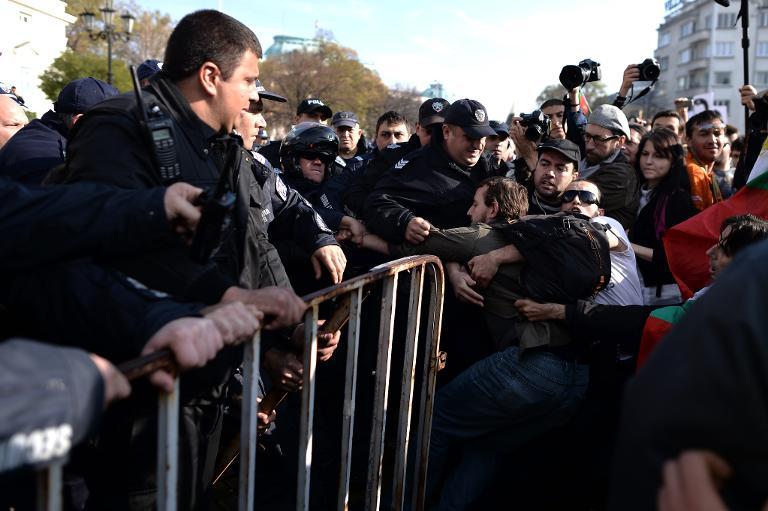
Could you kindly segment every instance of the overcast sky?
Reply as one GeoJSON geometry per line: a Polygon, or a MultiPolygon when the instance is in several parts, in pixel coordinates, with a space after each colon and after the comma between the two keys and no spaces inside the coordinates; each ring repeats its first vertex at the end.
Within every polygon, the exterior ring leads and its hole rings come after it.
{"type": "MultiPolygon", "coordinates": [[[[545,85],[557,83],[561,67],[589,57],[601,63],[604,81],[611,92],[618,90],[624,68],[651,56],[656,45],[657,29],[664,16],[663,0],[612,2],[605,0],[521,0],[471,2],[452,0],[365,2],[358,0],[334,0],[330,3],[295,0],[264,2],[265,8],[260,11],[254,7],[258,3],[242,0],[220,0],[222,10],[242,21],[254,30],[266,50],[272,43],[274,35],[314,37],[315,25],[332,32],[339,43],[355,49],[363,63],[377,71],[387,85],[401,84],[423,90],[433,81],[443,82],[450,100],[467,97],[482,101],[493,119],[504,119],[509,111],[530,112],[535,106],[535,98],[545,85]]],[[[177,22],[186,13],[203,8],[218,8],[217,0],[139,0],[145,8],[170,13],[177,22]]]]}

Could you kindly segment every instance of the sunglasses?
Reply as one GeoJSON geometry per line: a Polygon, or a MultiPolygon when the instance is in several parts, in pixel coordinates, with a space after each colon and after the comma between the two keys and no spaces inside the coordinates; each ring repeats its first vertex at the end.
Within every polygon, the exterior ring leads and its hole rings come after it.
{"type": "Polygon", "coordinates": [[[300,158],[312,161],[316,159],[320,159],[323,163],[328,164],[334,160],[336,156],[317,152],[304,151],[298,152],[295,154],[300,158]]]}
{"type": "Polygon", "coordinates": [[[593,192],[586,190],[568,190],[563,193],[561,201],[563,203],[569,203],[574,201],[577,195],[581,203],[589,204],[600,205],[597,196],[593,192]]]}

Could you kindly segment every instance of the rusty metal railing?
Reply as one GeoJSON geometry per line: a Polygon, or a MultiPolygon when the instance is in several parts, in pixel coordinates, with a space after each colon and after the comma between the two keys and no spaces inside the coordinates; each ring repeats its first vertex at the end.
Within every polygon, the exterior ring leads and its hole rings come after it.
{"type": "MultiPolygon", "coordinates": [[[[405,271],[411,272],[407,328],[401,379],[392,491],[392,508],[402,509],[406,496],[409,446],[414,436],[416,441],[414,479],[411,483],[412,509],[421,510],[423,506],[436,374],[440,365],[439,342],[442,315],[444,284],[443,268],[438,257],[426,255],[407,257],[375,267],[370,272],[304,297],[308,307],[304,319],[306,325],[303,355],[304,373],[301,407],[296,510],[309,510],[314,402],[316,382],[319,306],[329,300],[346,295],[350,296],[350,309],[344,397],[340,482],[338,490],[338,510],[346,510],[349,502],[351,456],[354,432],[355,402],[363,293],[365,287],[381,281],[383,285],[375,385],[372,436],[370,447],[365,505],[366,510],[377,511],[381,504],[382,475],[393,336],[397,303],[398,278],[405,271]],[[416,435],[411,434],[417,355],[422,311],[425,276],[429,277],[429,304],[420,393],[416,435]]],[[[259,368],[260,332],[244,348],[243,375],[244,382],[240,442],[239,507],[241,511],[256,509],[255,480],[259,368]]],[[[158,411],[157,508],[161,511],[177,510],[179,395],[179,377],[175,376],[173,392],[160,394],[158,411]]],[[[39,472],[38,499],[40,509],[61,510],[61,471],[63,463],[60,459],[39,472]]],[[[132,379],[163,366],[172,365],[170,353],[163,351],[119,367],[132,379]]]]}

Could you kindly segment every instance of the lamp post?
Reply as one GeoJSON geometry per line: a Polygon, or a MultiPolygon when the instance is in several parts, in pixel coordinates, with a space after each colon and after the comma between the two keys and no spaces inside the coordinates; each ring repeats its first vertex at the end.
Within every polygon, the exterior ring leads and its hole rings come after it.
{"type": "Polygon", "coordinates": [[[103,29],[97,31],[96,22],[96,14],[89,10],[86,10],[79,15],[83,22],[90,38],[93,40],[102,39],[107,41],[108,49],[108,61],[107,82],[111,85],[113,80],[112,65],[112,44],[113,40],[118,39],[128,41],[132,35],[135,17],[127,12],[119,16],[123,23],[123,30],[119,31],[114,23],[114,19],[116,11],[114,8],[114,0],[105,0],[104,6],[99,9],[102,15],[103,29]]]}

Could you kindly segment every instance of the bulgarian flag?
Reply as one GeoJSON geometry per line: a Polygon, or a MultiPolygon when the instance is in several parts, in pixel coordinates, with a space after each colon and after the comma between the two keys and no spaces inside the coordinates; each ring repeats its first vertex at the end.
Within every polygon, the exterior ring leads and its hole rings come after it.
{"type": "Polygon", "coordinates": [[[669,267],[679,286],[684,298],[688,298],[710,282],[709,263],[705,251],[718,241],[721,223],[727,218],[736,215],[750,213],[763,218],[768,218],[768,138],[767,138],[749,176],[748,183],[729,199],[715,204],[684,222],[677,225],[666,231],[663,240],[669,267]]]}
{"type": "Polygon", "coordinates": [[[670,306],[658,308],[651,312],[646,321],[644,326],[638,353],[636,365],[638,371],[645,363],[648,357],[654,348],[671,329],[676,323],[680,321],[694,302],[693,300],[688,300],[680,306],[670,306]]]}

